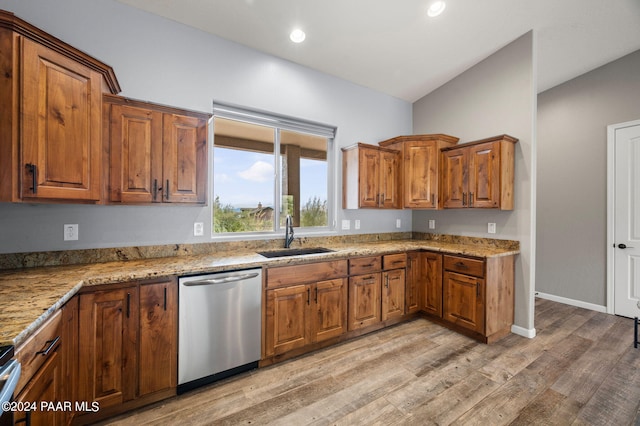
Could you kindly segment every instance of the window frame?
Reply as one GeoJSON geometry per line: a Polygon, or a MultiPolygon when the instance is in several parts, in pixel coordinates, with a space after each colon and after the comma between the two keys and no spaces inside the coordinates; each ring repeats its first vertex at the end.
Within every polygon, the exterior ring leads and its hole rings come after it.
{"type": "Polygon", "coordinates": [[[295,227],[297,235],[306,235],[335,233],[337,212],[336,187],[336,180],[335,175],[336,167],[335,138],[337,127],[307,120],[272,113],[260,110],[247,108],[231,104],[214,101],[211,131],[211,173],[209,194],[211,201],[215,199],[215,188],[214,175],[215,123],[216,118],[229,119],[272,128],[274,132],[274,151],[273,156],[274,174],[273,183],[274,197],[273,228],[267,231],[215,233],[213,223],[213,201],[211,205],[211,239],[256,239],[284,235],[284,228],[280,224],[282,195],[281,194],[282,170],[281,155],[277,155],[280,151],[280,137],[281,130],[303,133],[326,138],[327,142],[327,225],[320,227],[295,227]]]}

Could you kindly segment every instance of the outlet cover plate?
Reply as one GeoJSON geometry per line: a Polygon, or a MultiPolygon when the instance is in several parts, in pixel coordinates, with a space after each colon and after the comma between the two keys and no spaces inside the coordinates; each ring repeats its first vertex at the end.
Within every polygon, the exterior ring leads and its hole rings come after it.
{"type": "Polygon", "coordinates": [[[195,222],[194,225],[194,236],[203,236],[204,234],[204,229],[203,222],[195,222]]]}
{"type": "Polygon", "coordinates": [[[428,228],[431,229],[435,229],[436,225],[435,224],[435,220],[431,219],[428,222],[428,228]]]}
{"type": "Polygon", "coordinates": [[[349,230],[350,228],[350,220],[346,219],[343,219],[342,222],[342,230],[349,230]]]}
{"type": "Polygon", "coordinates": [[[487,232],[491,234],[495,234],[496,232],[496,223],[488,223],[488,228],[487,232]]]}
{"type": "Polygon", "coordinates": [[[64,224],[64,241],[77,241],[78,239],[78,224],[64,224]]]}

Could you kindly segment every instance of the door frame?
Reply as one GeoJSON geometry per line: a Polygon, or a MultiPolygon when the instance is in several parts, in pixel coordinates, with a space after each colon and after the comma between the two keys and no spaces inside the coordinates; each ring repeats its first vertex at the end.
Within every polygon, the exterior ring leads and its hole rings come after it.
{"type": "Polygon", "coordinates": [[[615,140],[615,134],[617,130],[628,127],[640,126],[640,119],[631,121],[609,125],[607,127],[607,289],[606,312],[610,314],[615,314],[614,304],[615,286],[615,249],[614,245],[615,217],[615,140]]]}

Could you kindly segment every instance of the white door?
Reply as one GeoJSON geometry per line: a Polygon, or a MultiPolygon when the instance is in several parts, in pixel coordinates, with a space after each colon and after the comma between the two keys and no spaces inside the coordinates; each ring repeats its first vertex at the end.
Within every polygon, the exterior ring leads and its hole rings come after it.
{"type": "Polygon", "coordinates": [[[612,190],[613,194],[613,229],[609,231],[614,235],[609,249],[612,251],[613,267],[614,279],[613,298],[615,314],[627,317],[633,317],[640,316],[640,120],[609,127],[610,149],[613,149],[613,177],[614,181],[612,190]]]}

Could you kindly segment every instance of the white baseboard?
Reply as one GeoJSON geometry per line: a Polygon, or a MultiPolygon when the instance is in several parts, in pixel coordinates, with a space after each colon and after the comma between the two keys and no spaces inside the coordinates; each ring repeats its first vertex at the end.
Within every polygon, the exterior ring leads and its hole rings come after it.
{"type": "Polygon", "coordinates": [[[581,301],[553,295],[540,292],[536,291],[534,296],[549,300],[569,305],[604,313],[608,313],[607,312],[606,306],[599,305],[581,301]]]}
{"type": "Polygon", "coordinates": [[[528,338],[533,338],[536,336],[536,332],[535,328],[531,329],[527,329],[519,326],[513,325],[512,324],[511,331],[512,333],[528,338]]]}

